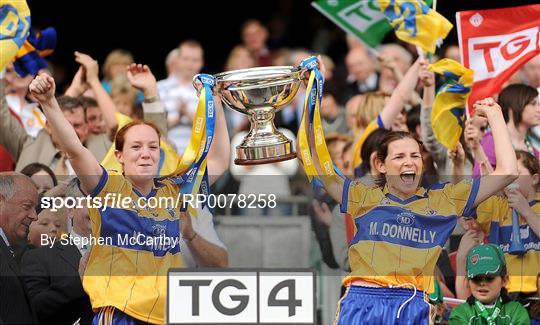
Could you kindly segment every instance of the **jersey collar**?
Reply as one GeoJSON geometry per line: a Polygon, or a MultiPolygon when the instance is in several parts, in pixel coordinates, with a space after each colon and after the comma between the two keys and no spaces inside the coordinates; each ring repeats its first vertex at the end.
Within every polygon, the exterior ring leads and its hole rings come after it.
{"type": "Polygon", "coordinates": [[[395,202],[402,204],[407,204],[422,198],[425,198],[427,194],[427,190],[422,187],[419,187],[414,195],[406,199],[402,199],[395,195],[389,192],[388,185],[385,185],[383,189],[383,194],[389,199],[395,202]]]}

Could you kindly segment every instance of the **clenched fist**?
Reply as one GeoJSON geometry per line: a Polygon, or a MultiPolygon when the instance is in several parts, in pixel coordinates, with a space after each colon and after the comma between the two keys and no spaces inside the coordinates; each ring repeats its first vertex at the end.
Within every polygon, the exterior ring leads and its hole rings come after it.
{"type": "Polygon", "coordinates": [[[49,74],[43,73],[34,78],[29,86],[29,90],[32,96],[41,104],[51,103],[49,102],[54,99],[55,91],[55,83],[53,78],[49,74]]]}

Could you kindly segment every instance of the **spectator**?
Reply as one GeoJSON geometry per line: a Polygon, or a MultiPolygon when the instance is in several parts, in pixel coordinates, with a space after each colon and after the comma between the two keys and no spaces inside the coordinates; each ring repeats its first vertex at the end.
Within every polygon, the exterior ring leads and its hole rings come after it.
{"type": "Polygon", "coordinates": [[[453,309],[449,320],[449,324],[519,324],[527,325],[531,323],[526,310],[523,306],[516,302],[511,301],[508,297],[505,289],[508,279],[504,255],[498,246],[490,244],[476,245],[467,255],[466,267],[468,283],[471,289],[472,296],[465,303],[458,306],[453,309]]]}
{"type": "Polygon", "coordinates": [[[338,101],[339,97],[339,91],[336,84],[330,82],[326,82],[325,85],[320,110],[322,120],[323,128],[325,134],[333,133],[346,134],[348,130],[346,120],[346,109],[340,105],[338,101]]]}
{"type": "Polygon", "coordinates": [[[87,118],[89,132],[94,135],[102,134],[107,132],[107,124],[103,116],[103,114],[97,102],[94,98],[82,96],[80,97],[83,107],[85,110],[86,120],[87,118]]]}
{"type": "Polygon", "coordinates": [[[132,87],[126,75],[117,75],[111,82],[111,97],[118,112],[124,115],[133,118],[138,114],[135,111],[137,100],[137,90],[132,87]]]}
{"type": "Polygon", "coordinates": [[[46,192],[59,184],[54,173],[48,166],[38,163],[33,163],[28,165],[21,170],[21,173],[31,178],[36,185],[38,190],[38,194],[41,196],[46,192]]]}
{"type": "Polygon", "coordinates": [[[378,90],[379,84],[379,75],[376,70],[375,62],[371,57],[366,49],[362,47],[353,47],[348,51],[345,61],[349,75],[348,78],[349,85],[348,94],[344,96],[343,100],[348,101],[352,96],[378,90]]]}
{"type": "Polygon", "coordinates": [[[444,45],[443,44],[442,58],[448,58],[453,60],[457,62],[461,62],[461,58],[459,46],[457,44],[453,43],[449,43],[444,45]]]}
{"type": "Polygon", "coordinates": [[[159,97],[165,106],[167,113],[169,132],[169,136],[179,154],[183,153],[188,144],[191,132],[193,118],[197,108],[198,100],[197,93],[192,84],[193,77],[200,72],[204,64],[204,54],[203,49],[199,42],[192,40],[186,40],[179,44],[178,51],[176,74],[158,82],[159,97]]]}
{"type": "Polygon", "coordinates": [[[125,75],[125,67],[135,62],[132,54],[128,51],[124,49],[115,49],[108,54],[104,62],[102,69],[103,78],[102,83],[106,91],[110,94],[111,92],[111,83],[113,79],[119,75],[125,75]]]}
{"type": "Polygon", "coordinates": [[[167,77],[169,77],[173,76],[177,73],[178,65],[178,61],[177,63],[179,50],[180,49],[176,48],[169,52],[165,60],[165,68],[166,66],[167,77]]]}
{"type": "Polygon", "coordinates": [[[0,173],[0,303],[0,320],[8,324],[17,323],[34,324],[36,319],[30,299],[27,293],[25,284],[20,271],[20,266],[15,257],[16,243],[27,238],[28,229],[31,222],[37,219],[35,209],[38,198],[36,187],[30,178],[21,174],[10,172],[12,173],[0,173]]]}
{"type": "Polygon", "coordinates": [[[272,65],[272,54],[268,48],[266,43],[268,39],[268,30],[259,20],[252,19],[245,22],[241,28],[241,32],[242,40],[244,45],[250,52],[254,58],[257,66],[268,66],[272,65]]]}
{"type": "Polygon", "coordinates": [[[397,86],[412,63],[413,59],[411,54],[403,47],[397,44],[386,44],[381,46],[378,57],[382,63],[380,74],[378,89],[386,93],[391,93],[397,86]]]}
{"type": "MultiPolygon", "coordinates": [[[[73,97],[90,96],[95,99],[96,103],[90,102],[86,103],[92,107],[89,111],[86,108],[85,101],[81,99],[85,112],[86,118],[88,122],[92,118],[91,123],[89,127],[91,134],[96,134],[96,132],[101,130],[100,114],[105,122],[105,134],[112,140],[118,127],[118,123],[116,113],[118,110],[113,100],[101,83],[98,76],[99,68],[98,62],[89,55],[75,51],[75,60],[80,66],[72,81],[70,87],[66,90],[65,95],[73,97]]],[[[124,74],[119,74],[120,79],[124,74]]]]}
{"type": "MultiPolygon", "coordinates": [[[[65,208],[55,212],[44,208],[40,213],[37,221],[32,223],[29,236],[31,243],[38,248],[25,252],[21,264],[22,272],[24,276],[30,298],[35,309],[39,322],[45,324],[51,323],[60,324],[90,324],[92,320],[92,309],[88,295],[84,292],[78,271],[80,261],[82,256],[75,243],[81,243],[81,241],[74,240],[71,233],[64,232],[60,234],[60,224],[65,222],[65,208]],[[39,245],[45,242],[39,240],[36,244],[37,234],[47,234],[49,238],[54,237],[55,241],[50,241],[45,245],[39,245]],[[50,230],[45,229],[43,223],[49,221],[50,230]],[[64,217],[63,222],[59,220],[60,216],[64,217]]],[[[73,218],[73,228],[90,228],[90,220],[82,218],[73,218]],[[82,226],[78,223],[88,223],[82,226]]],[[[79,207],[71,210],[86,210],[86,208],[79,207]]],[[[77,186],[75,182],[71,182],[71,187],[77,186]]]]}
{"type": "Polygon", "coordinates": [[[538,54],[527,62],[526,62],[521,70],[526,80],[526,83],[530,86],[534,88],[540,88],[540,54],[538,54]]]}
{"type": "Polygon", "coordinates": [[[57,211],[52,211],[49,209],[44,209],[39,212],[37,220],[32,222],[29,227],[28,242],[32,247],[36,248],[49,245],[58,239],[59,240],[61,235],[66,233],[65,210],[61,209],[57,211]]]}
{"type": "MultiPolygon", "coordinates": [[[[504,116],[514,149],[526,151],[534,155],[537,159],[540,158],[540,153],[539,148],[534,147],[530,139],[530,132],[532,128],[540,124],[540,103],[539,94],[536,89],[526,85],[520,84],[514,84],[503,89],[499,95],[499,103],[502,109],[504,116]]],[[[491,166],[493,167],[497,164],[494,155],[493,136],[492,132],[488,131],[482,140],[481,145],[491,166]]],[[[475,162],[473,175],[479,175],[480,171],[479,162],[475,162]]]]}
{"type": "MultiPolygon", "coordinates": [[[[225,64],[225,71],[252,68],[256,66],[256,62],[254,58],[245,46],[241,45],[237,45],[230,52],[225,64]]],[[[249,130],[250,124],[247,116],[234,111],[228,108],[225,112],[228,124],[228,129],[232,130],[231,135],[233,135],[241,131],[249,130]]]]}
{"type": "Polygon", "coordinates": [[[477,220],[484,233],[488,234],[490,243],[499,245],[505,253],[509,278],[507,289],[513,298],[522,299],[535,295],[538,290],[536,278],[540,268],[540,262],[537,258],[540,251],[540,217],[540,204],[538,200],[540,169],[538,159],[524,151],[516,151],[519,177],[515,182],[518,188],[511,188],[504,190],[507,197],[497,196],[493,197],[479,205],[476,210],[477,220]],[[519,214],[519,221],[520,237],[525,251],[518,256],[510,253],[511,237],[513,223],[512,218],[513,210],[519,214]]]}
{"type": "MultiPolygon", "coordinates": [[[[16,170],[20,170],[30,163],[39,162],[53,169],[62,165],[65,161],[62,157],[57,145],[58,141],[53,137],[44,129],[39,132],[36,138],[30,136],[25,132],[17,121],[9,112],[4,98],[1,98],[0,109],[0,142],[10,153],[17,161],[16,170]]],[[[80,101],[75,98],[64,96],[59,99],[61,109],[67,119],[77,131],[76,134],[79,138],[93,153],[97,159],[102,159],[111,144],[110,140],[105,136],[88,136],[88,127],[85,117],[84,110],[80,101]]],[[[69,166],[62,166],[63,175],[69,174],[69,166]]]]}
{"type": "Polygon", "coordinates": [[[5,93],[8,106],[13,113],[16,114],[27,134],[35,138],[41,129],[42,130],[45,126],[46,121],[44,116],[36,103],[32,102],[28,95],[28,87],[32,79],[32,75],[28,75],[25,77],[20,77],[15,70],[12,63],[7,64],[5,78],[6,84],[5,93]]]}

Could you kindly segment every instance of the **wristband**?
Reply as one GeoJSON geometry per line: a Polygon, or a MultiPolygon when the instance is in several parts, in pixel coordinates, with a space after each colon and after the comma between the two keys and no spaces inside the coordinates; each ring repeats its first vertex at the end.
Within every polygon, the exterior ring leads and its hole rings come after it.
{"type": "Polygon", "coordinates": [[[188,243],[192,242],[197,236],[198,235],[195,231],[194,234],[189,238],[184,238],[184,240],[188,243]]]}
{"type": "Polygon", "coordinates": [[[159,101],[159,96],[152,96],[154,97],[145,98],[143,102],[146,103],[153,103],[159,101]]]}

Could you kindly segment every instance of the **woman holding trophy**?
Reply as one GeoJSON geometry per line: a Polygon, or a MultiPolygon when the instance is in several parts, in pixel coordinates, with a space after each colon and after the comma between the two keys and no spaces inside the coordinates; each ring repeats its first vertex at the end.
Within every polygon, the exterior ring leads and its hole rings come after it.
{"type": "MultiPolygon", "coordinates": [[[[95,313],[94,324],[104,322],[134,324],[141,322],[165,324],[166,289],[167,273],[170,267],[182,267],[183,263],[179,240],[183,240],[200,266],[227,266],[227,254],[224,249],[205,240],[193,228],[190,214],[177,206],[140,206],[134,202],[150,202],[149,199],[176,198],[188,186],[199,189],[181,177],[156,178],[160,158],[160,133],[155,125],[141,121],[129,123],[118,131],[115,138],[116,156],[124,170],[119,172],[107,171],[81,143],[74,130],[61,111],[55,98],[55,82],[48,74],[41,74],[34,79],[29,88],[31,93],[38,101],[43,109],[50,127],[70,161],[79,179],[82,191],[93,199],[100,198],[105,199],[116,194],[131,198],[134,204],[120,204],[101,199],[106,204],[101,208],[90,207],[89,212],[92,223],[92,237],[105,239],[104,244],[93,246],[83,280],[83,285],[90,298],[95,313]],[[119,235],[131,236],[135,235],[147,238],[169,238],[170,244],[159,244],[121,242],[119,235]]],[[[195,164],[202,173],[196,173],[198,179],[206,170],[206,165],[216,175],[226,169],[229,153],[228,135],[220,100],[212,100],[213,78],[206,78],[201,81],[205,90],[201,95],[207,103],[216,103],[212,114],[202,112],[202,118],[206,117],[206,123],[194,133],[205,135],[202,142],[191,141],[191,153],[203,153],[204,157],[195,155],[189,159],[182,159],[180,165],[186,168],[195,164]],[[212,134],[217,142],[210,146],[212,134]]],[[[144,78],[152,77],[147,66],[132,65],[127,72],[131,77],[144,78]]],[[[155,94],[144,94],[149,99],[157,95],[157,89],[155,94]]]]}
{"type": "MultiPolygon", "coordinates": [[[[456,184],[437,184],[425,189],[419,185],[424,169],[420,142],[409,132],[393,131],[384,136],[378,148],[375,166],[380,175],[376,186],[369,187],[359,182],[352,182],[333,169],[322,148],[312,149],[320,146],[321,141],[317,137],[316,113],[313,119],[305,109],[303,128],[299,133],[299,143],[304,136],[310,145],[301,150],[303,164],[309,177],[317,180],[341,206],[341,211],[352,216],[356,231],[349,248],[350,274],[342,281],[347,288],[346,292],[339,302],[335,320],[335,324],[429,324],[430,308],[425,296],[433,292],[435,265],[440,253],[456,224],[457,217],[470,215],[476,206],[508,185],[517,177],[516,155],[509,155],[513,150],[500,107],[490,97],[475,103],[476,116],[486,118],[493,131],[497,161],[497,167],[491,174],[478,179],[466,180],[456,184]]],[[[312,63],[311,76],[317,75],[318,69],[312,63]]],[[[312,90],[308,84],[307,92],[312,90]]]]}

